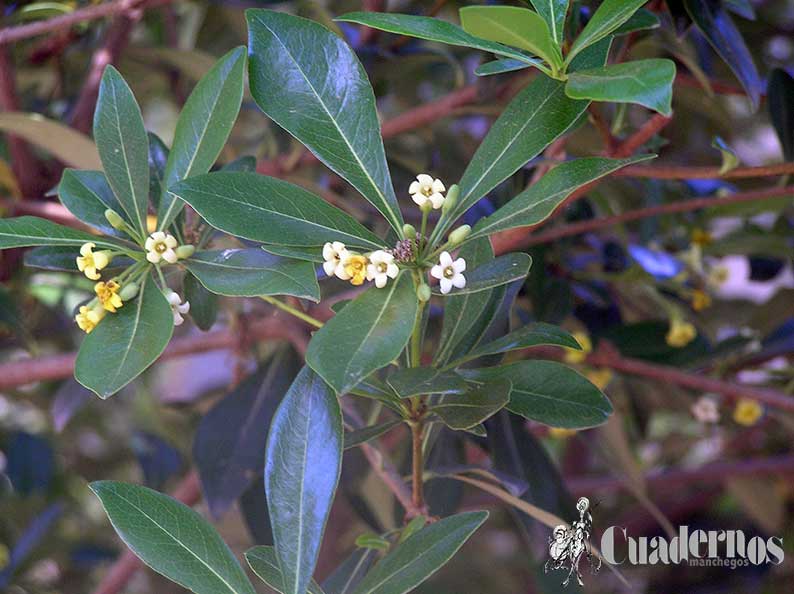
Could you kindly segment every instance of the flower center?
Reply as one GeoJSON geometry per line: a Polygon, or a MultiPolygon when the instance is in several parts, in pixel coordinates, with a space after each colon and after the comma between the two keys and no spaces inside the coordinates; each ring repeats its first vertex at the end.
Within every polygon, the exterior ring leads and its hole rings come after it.
{"type": "Polygon", "coordinates": [[[445,278],[450,279],[455,275],[454,269],[450,266],[445,268],[443,274],[445,278]]]}
{"type": "Polygon", "coordinates": [[[377,265],[377,269],[379,273],[385,273],[387,270],[387,265],[384,263],[380,263],[377,265]]]}
{"type": "Polygon", "coordinates": [[[433,194],[433,191],[431,186],[423,186],[421,190],[421,192],[424,196],[429,197],[433,194]]]}
{"type": "Polygon", "coordinates": [[[157,252],[161,254],[165,252],[167,248],[166,244],[163,242],[159,242],[155,244],[154,249],[157,252]]]}

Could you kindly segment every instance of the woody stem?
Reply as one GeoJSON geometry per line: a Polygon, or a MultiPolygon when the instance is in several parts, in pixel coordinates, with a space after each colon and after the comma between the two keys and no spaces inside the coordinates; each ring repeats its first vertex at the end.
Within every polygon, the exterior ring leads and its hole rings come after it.
{"type": "Polygon", "coordinates": [[[423,421],[420,417],[419,419],[410,423],[412,439],[412,502],[415,509],[420,510],[424,508],[423,482],[424,463],[423,452],[423,439],[424,425],[423,421]]]}
{"type": "MultiPolygon", "coordinates": [[[[423,444],[425,396],[416,396],[410,399],[410,419],[409,424],[411,428],[412,446],[412,502],[415,509],[424,509],[423,484],[424,462],[423,444]]],[[[421,349],[424,329],[422,322],[425,303],[420,300],[418,307],[410,344],[408,363],[410,367],[421,367],[421,349]]],[[[414,271],[415,286],[419,287],[422,281],[420,272],[414,271]]]]}

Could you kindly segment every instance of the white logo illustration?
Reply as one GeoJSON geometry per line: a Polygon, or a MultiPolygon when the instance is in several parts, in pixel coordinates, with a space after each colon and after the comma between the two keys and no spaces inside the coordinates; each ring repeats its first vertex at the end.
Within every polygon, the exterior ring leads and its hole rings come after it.
{"type": "Polygon", "coordinates": [[[593,574],[597,573],[601,566],[601,559],[591,553],[590,541],[593,521],[589,510],[590,502],[585,496],[578,500],[577,507],[580,517],[569,527],[562,523],[554,528],[552,537],[549,538],[549,553],[550,559],[545,562],[544,570],[547,574],[549,570],[568,569],[568,575],[562,583],[566,588],[571,578],[575,574],[579,585],[584,586],[579,566],[582,556],[586,556],[593,574]]]}

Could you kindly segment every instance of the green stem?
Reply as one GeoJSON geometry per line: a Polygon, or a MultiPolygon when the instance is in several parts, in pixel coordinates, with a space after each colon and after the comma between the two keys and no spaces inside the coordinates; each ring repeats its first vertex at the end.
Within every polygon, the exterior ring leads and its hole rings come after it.
{"type": "Polygon", "coordinates": [[[261,296],[260,298],[266,302],[284,311],[309,324],[317,328],[322,328],[323,323],[315,318],[273,297],[267,296],[261,296]]]}

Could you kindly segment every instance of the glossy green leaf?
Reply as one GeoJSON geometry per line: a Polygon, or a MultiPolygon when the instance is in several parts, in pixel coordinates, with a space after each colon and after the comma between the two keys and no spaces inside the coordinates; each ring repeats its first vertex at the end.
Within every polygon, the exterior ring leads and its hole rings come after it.
{"type": "Polygon", "coordinates": [[[214,324],[217,319],[219,300],[218,295],[209,291],[192,273],[186,272],[183,281],[183,287],[185,294],[185,300],[190,303],[190,315],[196,326],[205,331],[209,330],[214,324]]]}
{"type": "Polygon", "coordinates": [[[239,296],[290,295],[319,302],[320,292],[314,265],[309,262],[284,258],[272,255],[258,248],[204,251],[196,252],[192,257],[184,262],[185,266],[197,277],[206,288],[215,293],[230,296],[239,296]]]}
{"type": "Polygon", "coordinates": [[[508,380],[500,378],[459,395],[449,396],[445,398],[440,402],[431,406],[430,411],[438,416],[445,425],[455,430],[465,430],[479,425],[504,407],[510,399],[512,383],[508,380]]]}
{"type": "Polygon", "coordinates": [[[440,19],[413,15],[371,12],[352,12],[337,18],[336,20],[360,24],[387,32],[458,46],[481,50],[521,61],[531,66],[534,60],[516,49],[471,35],[458,26],[440,19]]]}
{"type": "Polygon", "coordinates": [[[674,62],[667,59],[649,59],[615,64],[595,69],[581,70],[570,74],[566,86],[566,93],[570,98],[621,103],[634,103],[642,105],[667,116],[671,115],[672,86],[676,71],[674,62]]]}
{"type": "Polygon", "coordinates": [[[322,254],[322,249],[318,246],[287,246],[266,244],[261,247],[267,252],[279,256],[312,262],[320,263],[324,262],[322,254]]]}
{"type": "Polygon", "coordinates": [[[162,195],[166,190],[165,183],[165,169],[169,154],[169,150],[165,143],[155,134],[150,131],[147,135],[149,142],[148,158],[150,175],[149,184],[149,199],[155,209],[159,209],[160,199],[162,195]]]}
{"type": "Polygon", "coordinates": [[[460,16],[463,29],[468,33],[487,40],[506,44],[526,50],[558,68],[562,66],[562,59],[559,47],[554,41],[545,20],[537,13],[526,8],[507,6],[471,6],[460,9],[460,16]]]}
{"type": "Polygon", "coordinates": [[[383,289],[372,287],[351,302],[314,334],[306,354],[306,362],[339,393],[343,394],[373,372],[385,366],[398,357],[409,340],[417,314],[418,302],[410,274],[403,273],[383,289]]]}
{"type": "MultiPolygon", "coordinates": [[[[449,295],[458,295],[474,293],[485,291],[525,278],[529,271],[532,261],[529,255],[522,253],[509,253],[494,259],[470,271],[465,272],[466,284],[464,288],[460,289],[454,288],[449,295]]],[[[440,295],[440,290],[434,287],[434,293],[440,295]]]]}
{"type": "Polygon", "coordinates": [[[320,246],[329,241],[340,241],[351,246],[378,249],[383,247],[382,241],[348,214],[329,204],[321,198],[299,186],[275,178],[247,172],[215,172],[186,179],[173,186],[170,191],[189,204],[212,226],[231,234],[251,240],[269,244],[293,246],[320,246]]]}
{"type": "Polygon", "coordinates": [[[158,358],[167,345],[173,332],[173,314],[169,304],[151,276],[146,276],[141,282],[140,292],[136,298],[126,303],[115,314],[107,314],[92,332],[87,334],[80,348],[75,365],[75,379],[104,399],[116,393],[138,376],[158,358]]]}
{"type": "Polygon", "coordinates": [[[532,5],[540,16],[544,19],[548,26],[553,41],[558,47],[563,45],[564,39],[564,30],[569,0],[530,0],[532,5]]]}
{"type": "Polygon", "coordinates": [[[402,419],[393,419],[383,423],[377,424],[346,432],[344,436],[344,449],[346,450],[357,446],[372,440],[386,433],[403,422],[402,419]]]}
{"type": "Polygon", "coordinates": [[[467,241],[486,236],[511,228],[535,225],[543,221],[578,188],[612,173],[628,165],[646,160],[654,157],[654,155],[643,155],[626,159],[611,159],[600,157],[588,157],[565,162],[553,168],[540,179],[490,215],[480,220],[475,226],[467,241]]]}
{"type": "Polygon", "coordinates": [[[460,394],[467,391],[471,386],[459,375],[453,371],[448,371],[427,367],[415,367],[413,368],[404,368],[396,371],[387,378],[387,382],[402,399],[418,395],[431,394],[460,394]]]}
{"type": "Polygon", "coordinates": [[[625,35],[634,32],[659,28],[661,24],[659,17],[648,9],[640,8],[625,22],[612,33],[616,36],[625,35]]]}
{"type": "Polygon", "coordinates": [[[777,134],[782,148],[784,158],[787,162],[794,160],[794,78],[783,69],[775,68],[770,75],[768,86],[768,108],[771,122],[777,134]]]}
{"type": "Polygon", "coordinates": [[[351,594],[357,585],[366,574],[379,557],[378,552],[371,549],[355,549],[322,583],[323,588],[327,594],[351,594]]]}
{"type": "MultiPolygon", "coordinates": [[[[445,365],[450,361],[468,352],[481,338],[493,320],[505,294],[504,286],[492,290],[458,295],[454,292],[445,298],[443,320],[440,341],[433,362],[438,365],[445,365]]],[[[490,240],[481,238],[464,245],[460,250],[458,256],[465,259],[469,268],[474,269],[493,260],[494,256],[490,240]]]]}
{"type": "MultiPolygon", "coordinates": [[[[256,575],[267,585],[282,594],[286,594],[286,587],[276,554],[275,548],[271,546],[257,546],[246,551],[245,557],[249,565],[256,575]]],[[[309,583],[308,590],[308,594],[324,594],[322,588],[313,580],[309,583]]]]}
{"type": "Polygon", "coordinates": [[[612,411],[612,406],[604,394],[589,381],[571,368],[553,361],[527,360],[503,366],[461,371],[464,376],[475,381],[488,383],[497,379],[505,379],[512,382],[510,401],[507,407],[511,412],[553,427],[570,428],[584,428],[599,425],[605,422],[612,411]]]}
{"type": "Polygon", "coordinates": [[[629,19],[648,0],[603,0],[573,44],[566,58],[566,64],[570,62],[579,52],[606,37],[617,29],[629,19]]]}
{"type": "Polygon", "coordinates": [[[760,77],[750,52],[741,34],[736,25],[721,3],[710,0],[683,0],[684,7],[694,23],[707,39],[714,49],[731,69],[742,85],[754,106],[758,105],[764,84],[760,77]]]}
{"type": "Polygon", "coordinates": [[[314,571],[326,523],[340,475],[343,443],[343,430],[341,412],[337,398],[332,389],[308,367],[304,366],[287,392],[273,419],[268,436],[265,466],[265,486],[278,563],[284,579],[284,594],[305,594],[314,571]]]}
{"type": "Polygon", "coordinates": [[[586,110],[588,102],[570,99],[564,93],[564,83],[539,75],[531,82],[513,99],[493,125],[464,172],[460,182],[461,192],[459,200],[446,219],[448,223],[437,226],[439,235],[446,231],[455,220],[485,195],[545,149],[549,144],[568,130],[586,110]]]}
{"type": "Polygon", "coordinates": [[[93,482],[90,487],[100,500],[114,528],[125,543],[142,561],[159,573],[197,594],[255,594],[253,587],[231,551],[211,525],[195,511],[171,497],[141,486],[110,481],[93,482]]]}
{"type": "MultiPolygon", "coordinates": [[[[99,249],[117,249],[124,244],[105,237],[93,235],[89,233],[54,223],[46,219],[30,216],[7,218],[0,219],[0,249],[36,246],[74,246],[78,247],[87,242],[94,242],[99,249]]],[[[79,249],[75,251],[75,257],[79,255],[79,249]]]]}
{"type": "Polygon", "coordinates": [[[350,183],[381,212],[397,233],[401,235],[403,221],[394,192],[382,142],[374,95],[364,70],[352,49],[340,38],[318,23],[284,13],[260,9],[250,9],[246,11],[249,30],[249,82],[252,95],[259,106],[269,117],[308,147],[318,158],[350,183]]]}
{"type": "Polygon", "coordinates": [[[224,55],[199,82],[185,103],[176,125],[172,147],[168,156],[158,210],[158,229],[166,229],[184,205],[168,193],[167,189],[180,180],[209,171],[227,140],[238,114],[242,100],[246,58],[246,48],[238,47],[224,55]]]}
{"type": "Polygon", "coordinates": [[[101,171],[66,169],[63,173],[57,191],[60,200],[63,204],[76,218],[109,235],[121,236],[121,232],[111,226],[104,214],[107,209],[112,209],[124,218],[124,211],[116,198],[105,177],[101,171]]]}
{"type": "Polygon", "coordinates": [[[119,202],[136,229],[147,235],[146,220],[148,209],[149,171],[148,153],[149,143],[140,109],[130,88],[116,69],[110,65],[105,68],[101,81],[93,124],[94,137],[106,177],[119,202]]]}
{"type": "Polygon", "coordinates": [[[372,375],[359,383],[351,393],[357,396],[376,400],[382,403],[399,414],[405,413],[405,408],[398,395],[395,394],[388,385],[382,383],[377,379],[372,375]]]}
{"type": "Polygon", "coordinates": [[[487,511],[462,513],[445,518],[417,532],[396,547],[367,574],[354,591],[354,594],[404,594],[414,589],[449,561],[452,557],[485,520],[488,516],[487,511]]]}
{"type": "Polygon", "coordinates": [[[474,73],[478,76],[488,76],[521,70],[530,67],[530,65],[523,61],[516,60],[511,58],[506,58],[504,59],[494,60],[481,65],[476,68],[474,73]]]}
{"type": "Polygon", "coordinates": [[[540,322],[533,322],[511,332],[500,338],[478,346],[467,354],[464,358],[457,361],[456,365],[468,360],[488,355],[499,354],[511,351],[542,345],[553,345],[580,350],[581,348],[577,341],[565,330],[557,326],[540,322]]]}
{"type": "MultiPolygon", "coordinates": [[[[25,251],[24,258],[25,265],[30,267],[69,272],[77,272],[76,260],[79,250],[74,247],[52,246],[40,246],[25,251]]],[[[101,273],[106,276],[111,276],[136,262],[131,258],[119,255],[115,257],[109,265],[101,273]]]]}

